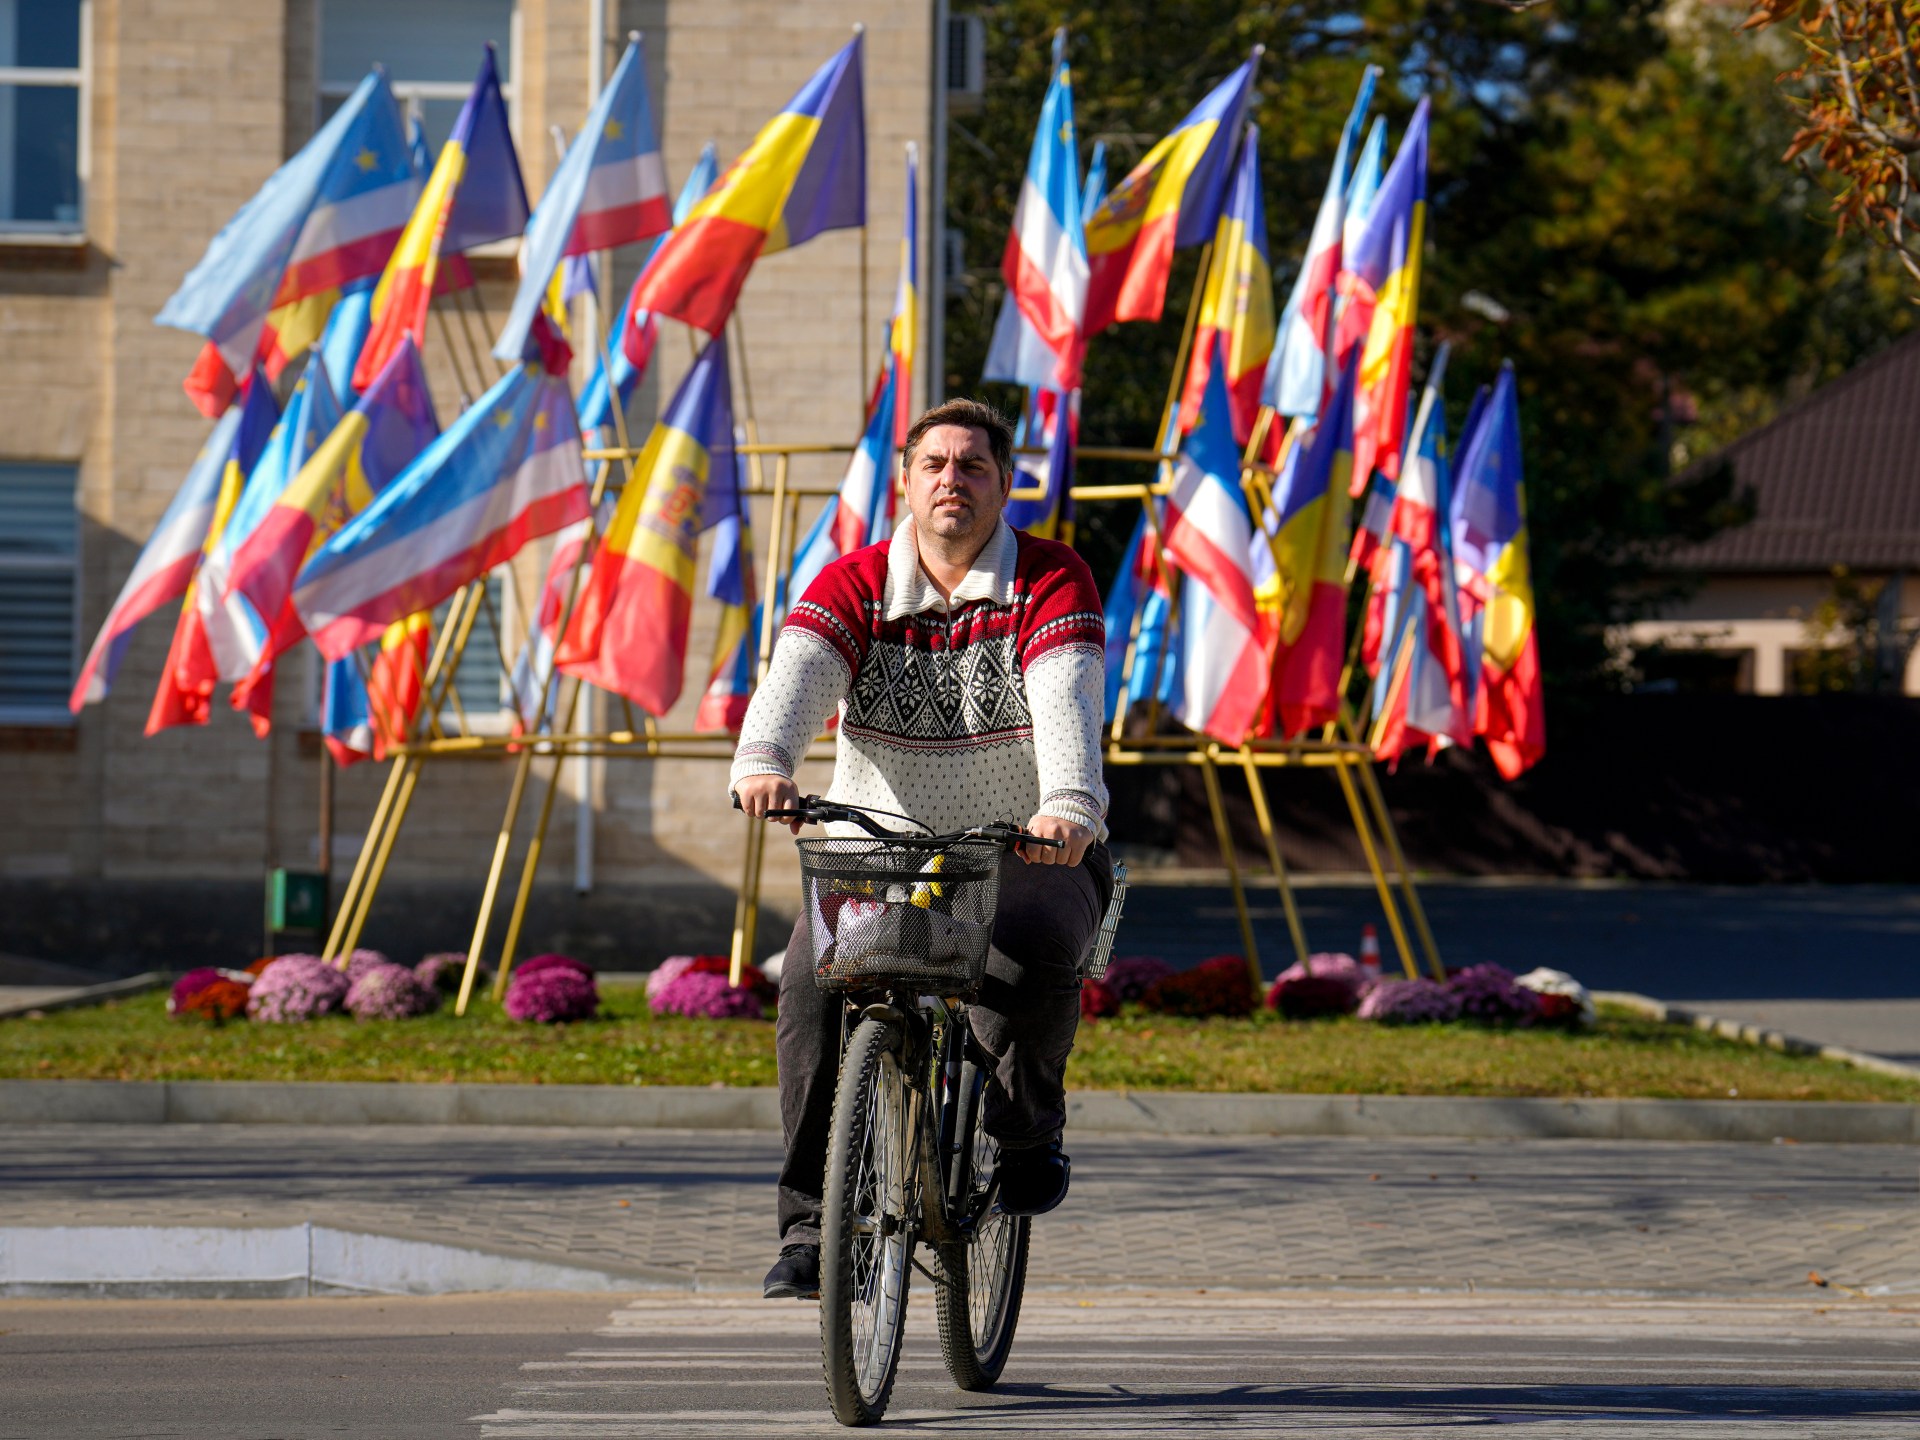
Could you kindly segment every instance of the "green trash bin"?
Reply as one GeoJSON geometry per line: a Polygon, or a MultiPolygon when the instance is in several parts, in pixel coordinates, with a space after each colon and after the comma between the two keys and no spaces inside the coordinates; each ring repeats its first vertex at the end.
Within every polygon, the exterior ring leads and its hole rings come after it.
{"type": "Polygon", "coordinates": [[[322,873],[276,868],[269,872],[267,888],[267,928],[270,934],[293,932],[318,935],[325,930],[328,919],[328,877],[322,873]]]}

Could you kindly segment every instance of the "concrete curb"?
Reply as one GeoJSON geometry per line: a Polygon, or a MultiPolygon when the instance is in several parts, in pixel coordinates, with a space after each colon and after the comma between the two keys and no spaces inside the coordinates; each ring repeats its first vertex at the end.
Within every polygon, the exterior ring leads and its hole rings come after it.
{"type": "Polygon", "coordinates": [[[1866,1070],[1905,1079],[1920,1080],[1920,1068],[1881,1056],[1789,1035],[1751,1023],[1698,1012],[1634,992],[1595,991],[1592,997],[1595,1001],[1620,1005],[1653,1019],[1714,1033],[1721,1037],[1792,1054],[1812,1055],[1866,1070]]]}
{"type": "Polygon", "coordinates": [[[108,1000],[146,992],[167,985],[173,977],[161,972],[146,972],[132,977],[74,989],[65,993],[33,1002],[0,1005],[0,1019],[37,1012],[45,1012],[96,1005],[108,1000]]]}
{"type": "MultiPolygon", "coordinates": [[[[1069,1131],[1082,1134],[1514,1138],[1902,1144],[1920,1142],[1920,1104],[1718,1100],[1572,1099],[1081,1091],[1069,1096],[1069,1131]]],[[[734,1088],[271,1082],[153,1082],[0,1080],[0,1124],[87,1124],[505,1125],[778,1131],[778,1093],[770,1087],[734,1088]]]]}

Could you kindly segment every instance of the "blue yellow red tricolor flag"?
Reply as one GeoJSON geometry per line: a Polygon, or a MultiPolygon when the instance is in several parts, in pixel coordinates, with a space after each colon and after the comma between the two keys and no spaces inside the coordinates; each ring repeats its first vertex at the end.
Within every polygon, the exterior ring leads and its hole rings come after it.
{"type": "Polygon", "coordinates": [[[566,380],[534,365],[515,366],[306,561],[297,578],[291,603],[320,652],[331,660],[381,636],[387,627],[417,612],[430,610],[455,590],[511,559],[526,544],[585,516],[588,497],[576,416],[566,380]]]}
{"type": "Polygon", "coordinates": [[[1398,478],[1409,408],[1414,331],[1417,318],[1425,224],[1429,102],[1424,98],[1417,105],[1405,136],[1375,199],[1371,216],[1348,266],[1355,289],[1341,323],[1342,335],[1365,333],[1359,348],[1359,370],[1355,401],[1355,443],[1352,494],[1358,497],[1375,468],[1390,478],[1398,478]]]}
{"type": "Polygon", "coordinates": [[[1248,123],[1238,156],[1228,198],[1218,223],[1191,348],[1189,366],[1181,402],[1181,431],[1191,431],[1197,422],[1212,372],[1223,364],[1233,437],[1242,447],[1249,441],[1261,402],[1261,392],[1276,333],[1267,233],[1258,159],[1258,126],[1248,123]]]}
{"type": "Polygon", "coordinates": [[[450,268],[447,262],[469,248],[517,236],[527,226],[529,206],[498,77],[493,47],[487,45],[477,78],[371,297],[371,328],[351,379],[355,390],[371,385],[404,334],[424,346],[427,311],[432,297],[471,282],[465,265],[450,268]]]}
{"type": "Polygon", "coordinates": [[[857,33],[760,132],[663,244],[650,271],[629,297],[629,308],[671,316],[712,335],[719,333],[755,260],[801,242],[827,230],[865,224],[865,139],[862,68],[863,37],[857,33]]]}
{"type": "Polygon", "coordinates": [[[1352,408],[1354,366],[1342,370],[1332,398],[1311,428],[1296,436],[1276,485],[1271,508],[1262,516],[1280,594],[1269,643],[1272,649],[1270,714],[1282,733],[1291,738],[1338,715],[1340,674],[1344,657],[1346,591],[1345,572],[1351,504],[1347,482],[1352,460],[1352,408]]]}
{"type": "Polygon", "coordinates": [[[1160,317],[1174,250],[1211,240],[1217,224],[1232,155],[1238,142],[1261,48],[1226,78],[1110,192],[1084,223],[1089,267],[1084,332],[1088,337],[1119,321],[1160,317]]]}
{"type": "Polygon", "coordinates": [[[1546,747],[1543,683],[1538,650],[1535,597],[1531,579],[1516,385],[1511,365],[1503,366],[1484,416],[1464,445],[1451,506],[1452,535],[1469,629],[1479,628],[1483,665],[1475,726],[1504,778],[1514,779],[1543,755],[1546,747]]]}
{"type": "Polygon", "coordinates": [[[369,74],[314,137],[231,218],[156,317],[156,323],[201,334],[209,343],[187,384],[188,393],[207,414],[221,414],[238,388],[238,377],[250,373],[269,313],[382,269],[413,207],[417,184],[401,114],[382,71],[369,74]]]}
{"type": "Polygon", "coordinates": [[[649,437],[593,561],[593,568],[558,648],[559,668],[613,693],[622,694],[656,716],[665,714],[677,700],[683,687],[695,578],[695,550],[710,483],[737,485],[733,409],[724,335],[707,343],[649,437]]]}
{"type": "Polygon", "coordinates": [[[903,443],[913,415],[912,395],[919,325],[917,216],[918,208],[918,147],[912,142],[907,143],[905,199],[899,273],[894,304],[889,323],[889,349],[892,383],[894,390],[895,446],[903,443]]]}

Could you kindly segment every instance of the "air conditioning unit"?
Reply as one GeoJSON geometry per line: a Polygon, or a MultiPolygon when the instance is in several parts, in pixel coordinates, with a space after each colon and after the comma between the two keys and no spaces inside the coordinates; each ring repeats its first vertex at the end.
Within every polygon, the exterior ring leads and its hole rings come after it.
{"type": "Polygon", "coordinates": [[[947,24],[947,41],[946,88],[949,113],[968,113],[979,110],[984,102],[985,74],[985,28],[983,19],[975,15],[949,16],[947,24]]]}

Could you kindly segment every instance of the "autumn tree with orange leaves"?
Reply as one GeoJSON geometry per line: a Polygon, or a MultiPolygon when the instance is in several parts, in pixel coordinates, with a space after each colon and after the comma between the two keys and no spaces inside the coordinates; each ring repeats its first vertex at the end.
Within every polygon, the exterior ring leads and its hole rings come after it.
{"type": "Polygon", "coordinates": [[[1864,232],[1891,248],[1916,282],[1920,282],[1920,196],[1916,189],[1916,155],[1920,153],[1920,0],[1753,0],[1742,29],[1792,26],[1806,52],[1800,65],[1780,76],[1803,120],[1784,157],[1789,162],[1815,159],[1841,183],[1834,202],[1838,230],[1864,232]]]}

